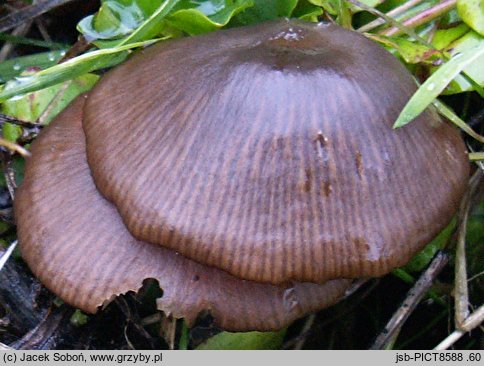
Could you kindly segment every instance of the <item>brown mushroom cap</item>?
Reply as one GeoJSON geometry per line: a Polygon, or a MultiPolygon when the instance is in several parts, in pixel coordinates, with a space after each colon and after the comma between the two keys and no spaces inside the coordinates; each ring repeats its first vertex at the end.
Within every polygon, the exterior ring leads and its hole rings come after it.
{"type": "Polygon", "coordinates": [[[15,212],[22,255],[34,273],[49,288],[67,302],[87,312],[94,313],[98,307],[111,300],[114,296],[139,289],[146,278],[157,278],[164,295],[158,300],[158,308],[177,318],[185,318],[192,323],[201,311],[208,310],[214,317],[217,324],[228,330],[269,330],[280,329],[304,314],[330,305],[342,296],[351,282],[347,280],[335,280],[322,285],[299,283],[282,287],[240,280],[220,270],[206,267],[159,246],[135,240],[125,228],[115,208],[98,193],[91,178],[85,155],[85,140],[81,125],[82,108],[86,98],[80,97],[42,132],[31,148],[32,158],[27,160],[24,180],[17,193],[15,204],[15,212]]]}
{"type": "Polygon", "coordinates": [[[391,126],[416,87],[412,78],[399,61],[381,47],[362,36],[334,25],[319,25],[290,20],[284,20],[162,43],[143,51],[109,73],[97,84],[87,102],[83,124],[87,139],[87,153],[94,180],[102,194],[114,203],[131,233],[139,239],[169,247],[196,261],[222,269],[240,278],[277,284],[292,280],[322,283],[328,279],[380,275],[405,263],[449,222],[465,189],[469,168],[464,145],[457,131],[428,109],[409,126],[394,131],[391,126]]]}

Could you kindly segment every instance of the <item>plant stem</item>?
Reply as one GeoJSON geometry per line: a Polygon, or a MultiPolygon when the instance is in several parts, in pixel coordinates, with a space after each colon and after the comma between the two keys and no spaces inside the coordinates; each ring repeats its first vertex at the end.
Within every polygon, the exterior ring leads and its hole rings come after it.
{"type": "Polygon", "coordinates": [[[1,254],[0,259],[0,270],[2,269],[5,264],[11,256],[13,252],[17,245],[17,240],[15,240],[15,241],[11,243],[7,250],[1,254]]]}
{"type": "Polygon", "coordinates": [[[17,144],[0,137],[0,146],[2,146],[6,148],[11,151],[19,153],[21,156],[26,157],[30,156],[30,152],[24,148],[17,144]]]}
{"type": "MultiPolygon", "coordinates": [[[[460,118],[447,106],[442,102],[435,98],[433,104],[437,109],[439,113],[448,119],[453,123],[460,128],[470,136],[482,143],[484,143],[484,137],[475,132],[467,123],[460,118]]],[[[470,158],[470,153],[469,156],[470,158]]]]}
{"type": "Polygon", "coordinates": [[[469,154],[469,160],[474,161],[483,161],[484,159],[484,152],[472,152],[470,153],[469,154]]]}
{"type": "MultiPolygon", "coordinates": [[[[392,17],[398,16],[400,14],[414,6],[419,4],[425,0],[411,0],[403,4],[386,13],[387,16],[392,17]]],[[[385,20],[381,18],[377,18],[371,22],[357,29],[358,32],[368,32],[385,23],[385,20]]]]}
{"type": "Polygon", "coordinates": [[[391,340],[395,333],[399,332],[400,328],[410,315],[431,286],[434,280],[448,262],[450,257],[442,252],[438,252],[427,269],[422,274],[419,279],[408,293],[406,298],[402,304],[392,317],[379,335],[370,349],[385,349],[391,340]]]}
{"type": "Polygon", "coordinates": [[[347,0],[357,6],[367,11],[372,14],[384,19],[387,23],[391,24],[399,29],[423,45],[429,48],[434,49],[434,48],[431,44],[421,37],[410,27],[409,27],[380,11],[363,3],[358,0],[347,0]]]}
{"type": "MultiPolygon", "coordinates": [[[[439,17],[455,7],[458,0],[445,0],[430,8],[425,10],[411,18],[401,23],[410,28],[415,28],[439,17]]],[[[393,36],[401,34],[403,30],[393,27],[378,33],[387,36],[393,36]]]]}
{"type": "Polygon", "coordinates": [[[469,315],[469,305],[466,262],[465,249],[465,242],[467,230],[467,224],[469,212],[469,199],[463,201],[464,206],[458,234],[456,252],[455,277],[454,285],[455,307],[455,315],[454,319],[456,328],[460,329],[465,320],[469,315]]]}
{"type": "Polygon", "coordinates": [[[33,4],[11,13],[1,18],[0,19],[0,32],[4,32],[16,27],[24,23],[29,20],[33,19],[53,9],[54,8],[72,1],[74,0],[48,0],[35,4],[33,4]]]}
{"type": "MultiPolygon", "coordinates": [[[[414,284],[415,282],[415,278],[407,272],[406,271],[401,269],[402,268],[397,268],[393,270],[392,269],[392,274],[399,278],[400,279],[404,282],[410,284],[414,284]]],[[[432,288],[430,288],[427,293],[428,297],[429,297],[437,303],[443,306],[446,306],[446,304],[438,295],[432,288]]]]}
{"type": "Polygon", "coordinates": [[[456,330],[452,333],[434,348],[436,350],[445,350],[449,348],[467,332],[470,331],[480,325],[484,319],[484,305],[481,305],[477,310],[468,317],[462,326],[463,330],[456,330]]]}

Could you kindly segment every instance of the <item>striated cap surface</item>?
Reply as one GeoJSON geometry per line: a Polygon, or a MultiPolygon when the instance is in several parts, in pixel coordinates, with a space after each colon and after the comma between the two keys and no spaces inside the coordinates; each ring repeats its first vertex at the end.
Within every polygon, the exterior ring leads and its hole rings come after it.
{"type": "Polygon", "coordinates": [[[281,20],[260,25],[216,32],[208,35],[165,42],[145,50],[110,72],[97,84],[86,104],[83,126],[87,137],[87,155],[95,183],[102,194],[116,206],[130,232],[137,238],[170,248],[196,261],[222,269],[240,278],[277,284],[292,280],[322,283],[328,279],[381,275],[405,263],[449,222],[465,189],[469,169],[464,145],[457,131],[428,109],[409,126],[396,130],[391,126],[416,88],[411,76],[395,57],[363,36],[334,25],[319,25],[290,20],[281,20]]]}
{"type": "Polygon", "coordinates": [[[80,97],[45,129],[32,145],[32,158],[26,161],[25,179],[17,192],[15,203],[15,212],[22,255],[36,276],[51,290],[68,303],[90,313],[96,312],[98,307],[112,300],[116,295],[139,290],[144,279],[153,278],[159,282],[164,294],[158,301],[158,308],[177,318],[185,318],[191,324],[200,312],[209,311],[214,317],[217,324],[228,330],[269,330],[280,329],[307,313],[331,305],[343,296],[346,289],[351,283],[347,280],[334,280],[322,285],[303,283],[288,284],[282,287],[240,280],[222,271],[199,264],[160,246],[138,241],[131,236],[124,226],[115,208],[98,193],[90,175],[85,155],[85,140],[81,125],[82,109],[86,97],[80,97]]]}

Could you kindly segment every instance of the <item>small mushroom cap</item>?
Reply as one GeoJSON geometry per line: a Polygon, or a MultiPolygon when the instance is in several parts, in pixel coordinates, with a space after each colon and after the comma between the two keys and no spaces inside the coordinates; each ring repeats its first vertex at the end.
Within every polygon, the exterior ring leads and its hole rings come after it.
{"type": "Polygon", "coordinates": [[[94,180],[102,194],[115,204],[130,232],[137,238],[171,248],[192,259],[224,270],[240,278],[277,284],[292,280],[322,283],[329,279],[381,275],[404,264],[450,222],[466,186],[469,166],[464,145],[457,130],[445,123],[431,110],[427,110],[409,126],[393,131],[392,124],[416,88],[412,77],[396,58],[375,43],[358,34],[335,25],[317,25],[290,19],[163,43],[147,49],[107,74],[96,86],[87,102],[83,126],[87,137],[87,153],[94,180]]]}
{"type": "Polygon", "coordinates": [[[159,282],[164,294],[158,301],[158,308],[177,318],[186,318],[189,323],[193,322],[199,313],[205,310],[209,311],[221,327],[230,330],[271,330],[280,329],[305,314],[330,305],[343,296],[346,289],[351,283],[347,280],[335,280],[322,285],[302,283],[280,287],[240,280],[220,270],[199,264],[160,246],[135,240],[125,228],[115,208],[98,193],[92,180],[85,156],[85,140],[81,125],[82,108],[86,97],[80,97],[42,132],[31,148],[32,156],[26,163],[25,179],[18,190],[15,202],[15,212],[22,255],[36,276],[50,289],[68,303],[90,313],[96,312],[98,307],[111,300],[114,296],[139,289],[144,279],[153,278],[159,282]]]}

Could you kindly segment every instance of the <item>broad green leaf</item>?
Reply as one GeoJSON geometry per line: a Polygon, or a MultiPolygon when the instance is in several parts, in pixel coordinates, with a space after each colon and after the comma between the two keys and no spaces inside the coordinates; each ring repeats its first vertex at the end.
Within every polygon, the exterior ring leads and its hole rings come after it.
{"type": "Polygon", "coordinates": [[[131,43],[144,41],[154,37],[160,32],[163,27],[163,23],[162,21],[173,9],[179,2],[181,0],[166,0],[145,20],[127,37],[121,40],[116,46],[126,45],[131,43]]]}
{"type": "Polygon", "coordinates": [[[51,66],[57,63],[60,59],[65,53],[65,51],[53,51],[49,52],[39,53],[31,55],[19,57],[0,62],[0,83],[4,83],[10,79],[21,74],[24,70],[31,68],[36,68],[43,69],[51,66]]]}
{"type": "Polygon", "coordinates": [[[314,5],[318,6],[322,8],[332,15],[336,15],[337,13],[337,1],[335,0],[307,0],[314,5]]]}
{"type": "Polygon", "coordinates": [[[151,2],[146,0],[104,0],[99,11],[99,12],[92,16],[88,16],[79,22],[78,29],[88,39],[101,48],[111,48],[141,41],[148,40],[155,37],[160,34],[164,26],[163,20],[181,0],[156,0],[151,2]]]}
{"type": "Polygon", "coordinates": [[[109,67],[122,61],[127,55],[127,51],[135,48],[147,46],[158,40],[151,40],[149,41],[132,43],[127,45],[106,49],[99,50],[87,53],[69,60],[63,63],[38,72],[33,75],[17,77],[4,85],[0,93],[0,102],[3,102],[12,97],[42,89],[99,69],[109,67]]]}
{"type": "Polygon", "coordinates": [[[465,23],[482,36],[484,36],[484,1],[480,0],[457,0],[457,10],[459,15],[465,23]]]}
{"type": "Polygon", "coordinates": [[[335,5],[336,13],[337,17],[336,22],[340,25],[345,28],[350,29],[352,28],[352,12],[350,8],[352,4],[348,2],[345,0],[332,0],[335,5]]]}
{"type": "MultiPolygon", "coordinates": [[[[19,126],[9,123],[5,123],[2,127],[2,134],[3,138],[9,141],[14,142],[22,135],[22,128],[19,126]]],[[[3,114],[6,114],[12,116],[12,114],[6,113],[3,114]]],[[[4,110],[0,109],[2,114],[4,110]]]]}
{"type": "Polygon", "coordinates": [[[285,330],[277,332],[255,332],[257,331],[242,333],[238,333],[222,332],[210,338],[204,343],[197,347],[198,350],[259,350],[278,349],[281,345],[285,334],[285,330]]]}
{"type": "Polygon", "coordinates": [[[138,0],[105,0],[101,2],[99,10],[96,14],[88,16],[81,20],[78,25],[78,30],[87,38],[91,40],[116,39],[127,35],[132,32],[144,21],[160,7],[164,0],[154,0],[150,1],[138,0]]]}
{"type": "MultiPolygon", "coordinates": [[[[374,8],[383,3],[386,0],[360,0],[360,2],[366,5],[374,8]]],[[[357,6],[356,5],[350,4],[350,8],[353,13],[359,12],[364,10],[357,6]]]]}
{"type": "Polygon", "coordinates": [[[144,0],[104,0],[100,9],[95,15],[84,18],[78,25],[78,29],[87,37],[93,40],[96,45],[102,48],[129,43],[129,42],[146,40],[161,34],[172,34],[169,28],[174,28],[192,35],[212,31],[226,25],[234,15],[253,5],[253,0],[156,0],[151,2],[144,0]]]}
{"type": "MultiPolygon", "coordinates": [[[[214,19],[210,19],[204,15],[197,17],[200,25],[201,19],[212,22],[212,25],[221,26],[225,24],[232,15],[249,5],[250,1],[246,0],[237,0],[233,1],[225,0],[199,1],[165,0],[158,6],[145,0],[136,0],[138,6],[131,17],[123,16],[129,18],[129,25],[140,24],[127,36],[111,42],[112,47],[96,51],[90,52],[70,60],[60,65],[56,65],[31,76],[16,78],[6,85],[0,93],[0,102],[17,95],[41,89],[73,78],[95,70],[112,66],[122,61],[127,55],[127,51],[133,48],[146,46],[157,40],[142,41],[155,36],[166,25],[163,21],[169,13],[173,11],[177,4],[185,4],[197,9],[205,11],[214,19]],[[220,24],[214,23],[220,20],[220,24]],[[231,7],[227,6],[230,2],[231,7]]],[[[111,4],[103,10],[102,14],[111,14],[115,19],[113,1],[108,1],[107,4],[111,4]]],[[[103,29],[95,29],[96,33],[104,31],[112,35],[114,26],[112,24],[103,29]]],[[[122,4],[128,8],[134,4],[135,0],[121,0],[116,3],[122,4]]],[[[85,22],[83,30],[88,33],[91,29],[85,22]]],[[[90,17],[91,27],[97,26],[92,24],[95,19],[90,17]]],[[[101,19],[109,18],[109,15],[103,15],[101,19]]],[[[94,38],[97,34],[91,34],[94,38]]]]}
{"type": "Polygon", "coordinates": [[[299,0],[253,0],[254,5],[253,6],[238,14],[234,18],[234,24],[245,25],[258,23],[269,20],[285,17],[290,17],[296,6],[299,0]]]}
{"type": "MultiPolygon", "coordinates": [[[[336,16],[338,13],[338,8],[345,7],[353,13],[359,12],[364,10],[346,0],[339,1],[341,0],[307,0],[313,4],[319,6],[323,8],[331,14],[336,16]]],[[[385,2],[385,0],[360,0],[361,3],[373,8],[374,8],[381,4],[385,2]]]]}
{"type": "Polygon", "coordinates": [[[437,50],[401,37],[389,37],[373,34],[367,33],[367,37],[377,41],[382,44],[391,48],[397,51],[404,60],[408,63],[413,64],[425,62],[430,63],[435,60],[439,58],[440,52],[437,50]]]}
{"type": "MultiPolygon", "coordinates": [[[[479,46],[484,47],[484,38],[472,31],[470,31],[465,35],[452,43],[448,47],[449,53],[452,55],[463,53],[472,48],[479,46]]],[[[472,63],[465,67],[464,72],[480,85],[484,85],[484,61],[484,55],[481,55],[472,63]]],[[[443,94],[455,94],[474,90],[474,88],[468,80],[461,75],[457,75],[454,80],[450,83],[444,91],[443,94]]]]}
{"type": "Polygon", "coordinates": [[[449,28],[436,30],[432,39],[432,44],[436,49],[441,50],[448,47],[451,43],[461,37],[468,32],[469,28],[466,24],[461,23],[456,26],[449,28]]]}
{"type": "Polygon", "coordinates": [[[450,82],[455,77],[468,66],[484,55],[484,44],[479,45],[467,50],[461,54],[455,56],[443,65],[421,85],[415,94],[411,98],[400,114],[395,123],[394,128],[402,127],[410,122],[426,109],[432,102],[444,89],[450,82]]]}
{"type": "MultiPolygon", "coordinates": [[[[47,124],[75,98],[80,94],[91,89],[98,79],[98,75],[86,74],[74,79],[18,97],[9,99],[0,106],[3,113],[24,121],[34,122],[48,109],[47,113],[42,117],[42,123],[47,124]]],[[[5,124],[6,127],[11,124],[5,124]]]]}
{"type": "Polygon", "coordinates": [[[300,0],[292,14],[292,16],[300,19],[312,22],[318,22],[318,16],[323,15],[323,8],[319,6],[315,5],[310,2],[306,0],[300,0]]]}
{"type": "Polygon", "coordinates": [[[166,22],[170,25],[183,31],[191,35],[206,33],[215,30],[224,26],[237,14],[253,5],[253,0],[233,0],[231,1],[223,0],[201,1],[181,0],[166,19],[166,22]]]}

